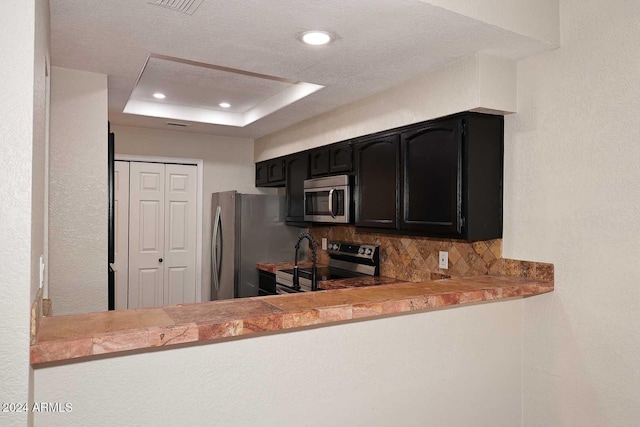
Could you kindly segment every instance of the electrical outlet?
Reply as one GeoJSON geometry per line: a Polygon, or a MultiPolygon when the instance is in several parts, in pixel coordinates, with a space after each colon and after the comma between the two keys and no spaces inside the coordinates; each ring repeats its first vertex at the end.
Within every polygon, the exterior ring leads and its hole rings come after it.
{"type": "Polygon", "coordinates": [[[439,268],[442,269],[448,269],[448,252],[446,251],[439,251],[439,268]]]}
{"type": "Polygon", "coordinates": [[[322,249],[323,250],[327,250],[327,238],[322,238],[322,243],[321,241],[322,249]]]}

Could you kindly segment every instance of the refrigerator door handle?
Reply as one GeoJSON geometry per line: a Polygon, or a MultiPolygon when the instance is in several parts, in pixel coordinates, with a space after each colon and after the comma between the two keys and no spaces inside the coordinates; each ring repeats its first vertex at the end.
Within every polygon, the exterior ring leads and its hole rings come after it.
{"type": "Polygon", "coordinates": [[[220,236],[220,246],[216,250],[218,259],[216,261],[217,271],[217,275],[218,289],[220,289],[220,283],[222,268],[222,263],[224,252],[224,238],[223,233],[222,216],[220,212],[218,223],[218,228],[220,236]]]}
{"type": "Polygon", "coordinates": [[[214,224],[212,232],[211,249],[211,272],[213,289],[218,291],[220,286],[219,279],[220,281],[220,266],[218,266],[218,249],[217,240],[219,231],[221,228],[221,208],[219,205],[216,210],[214,224]]]}

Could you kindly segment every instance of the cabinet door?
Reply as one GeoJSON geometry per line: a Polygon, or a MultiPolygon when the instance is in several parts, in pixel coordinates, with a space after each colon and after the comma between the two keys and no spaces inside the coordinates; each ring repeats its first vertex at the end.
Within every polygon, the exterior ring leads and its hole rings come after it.
{"type": "Polygon", "coordinates": [[[349,172],[352,170],[353,162],[353,150],[351,146],[347,144],[330,147],[329,152],[329,173],[349,172]]]}
{"type": "Polygon", "coordinates": [[[398,223],[399,193],[399,139],[398,134],[369,140],[359,143],[355,146],[357,175],[356,192],[356,226],[365,227],[393,229],[397,228],[398,223]]]}
{"type": "Polygon", "coordinates": [[[268,160],[267,167],[267,178],[269,183],[273,184],[285,181],[285,162],[283,158],[278,158],[276,159],[268,160]]]}
{"type": "Polygon", "coordinates": [[[401,155],[403,167],[402,209],[400,229],[423,231],[435,236],[460,237],[462,230],[462,157],[461,153],[462,143],[462,119],[450,119],[431,123],[422,128],[403,133],[401,137],[401,155]]]}
{"type": "Polygon", "coordinates": [[[255,186],[258,187],[267,184],[268,182],[267,172],[268,168],[268,161],[262,161],[264,162],[259,162],[255,164],[255,186]]]}
{"type": "Polygon", "coordinates": [[[312,151],[310,155],[310,176],[320,176],[325,175],[329,173],[329,148],[320,148],[312,151]]]}
{"type": "Polygon", "coordinates": [[[308,179],[309,165],[309,155],[305,153],[293,155],[286,158],[286,198],[287,204],[286,221],[291,222],[304,222],[304,180],[308,179]]]}

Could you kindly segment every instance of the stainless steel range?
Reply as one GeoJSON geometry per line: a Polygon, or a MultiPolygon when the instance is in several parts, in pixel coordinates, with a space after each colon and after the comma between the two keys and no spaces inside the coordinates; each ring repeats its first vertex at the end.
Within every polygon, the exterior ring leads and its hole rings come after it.
{"type": "MultiPolygon", "coordinates": [[[[379,246],[374,245],[339,242],[329,242],[327,250],[330,257],[329,266],[317,268],[316,276],[318,281],[330,280],[366,276],[379,276],[379,246]]],[[[294,269],[276,271],[276,293],[281,294],[311,291],[312,279],[311,269],[298,268],[299,288],[294,287],[294,269]]]]}

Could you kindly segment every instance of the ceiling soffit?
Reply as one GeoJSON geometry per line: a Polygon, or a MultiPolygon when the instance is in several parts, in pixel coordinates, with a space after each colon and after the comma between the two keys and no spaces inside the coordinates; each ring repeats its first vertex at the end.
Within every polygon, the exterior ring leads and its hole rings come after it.
{"type": "Polygon", "coordinates": [[[323,88],[319,85],[219,66],[160,55],[152,54],[148,58],[125,106],[123,113],[203,123],[240,127],[244,127],[323,88]],[[157,100],[153,95],[160,92],[167,98],[157,100]],[[221,107],[220,103],[228,103],[229,107],[221,107]]]}

